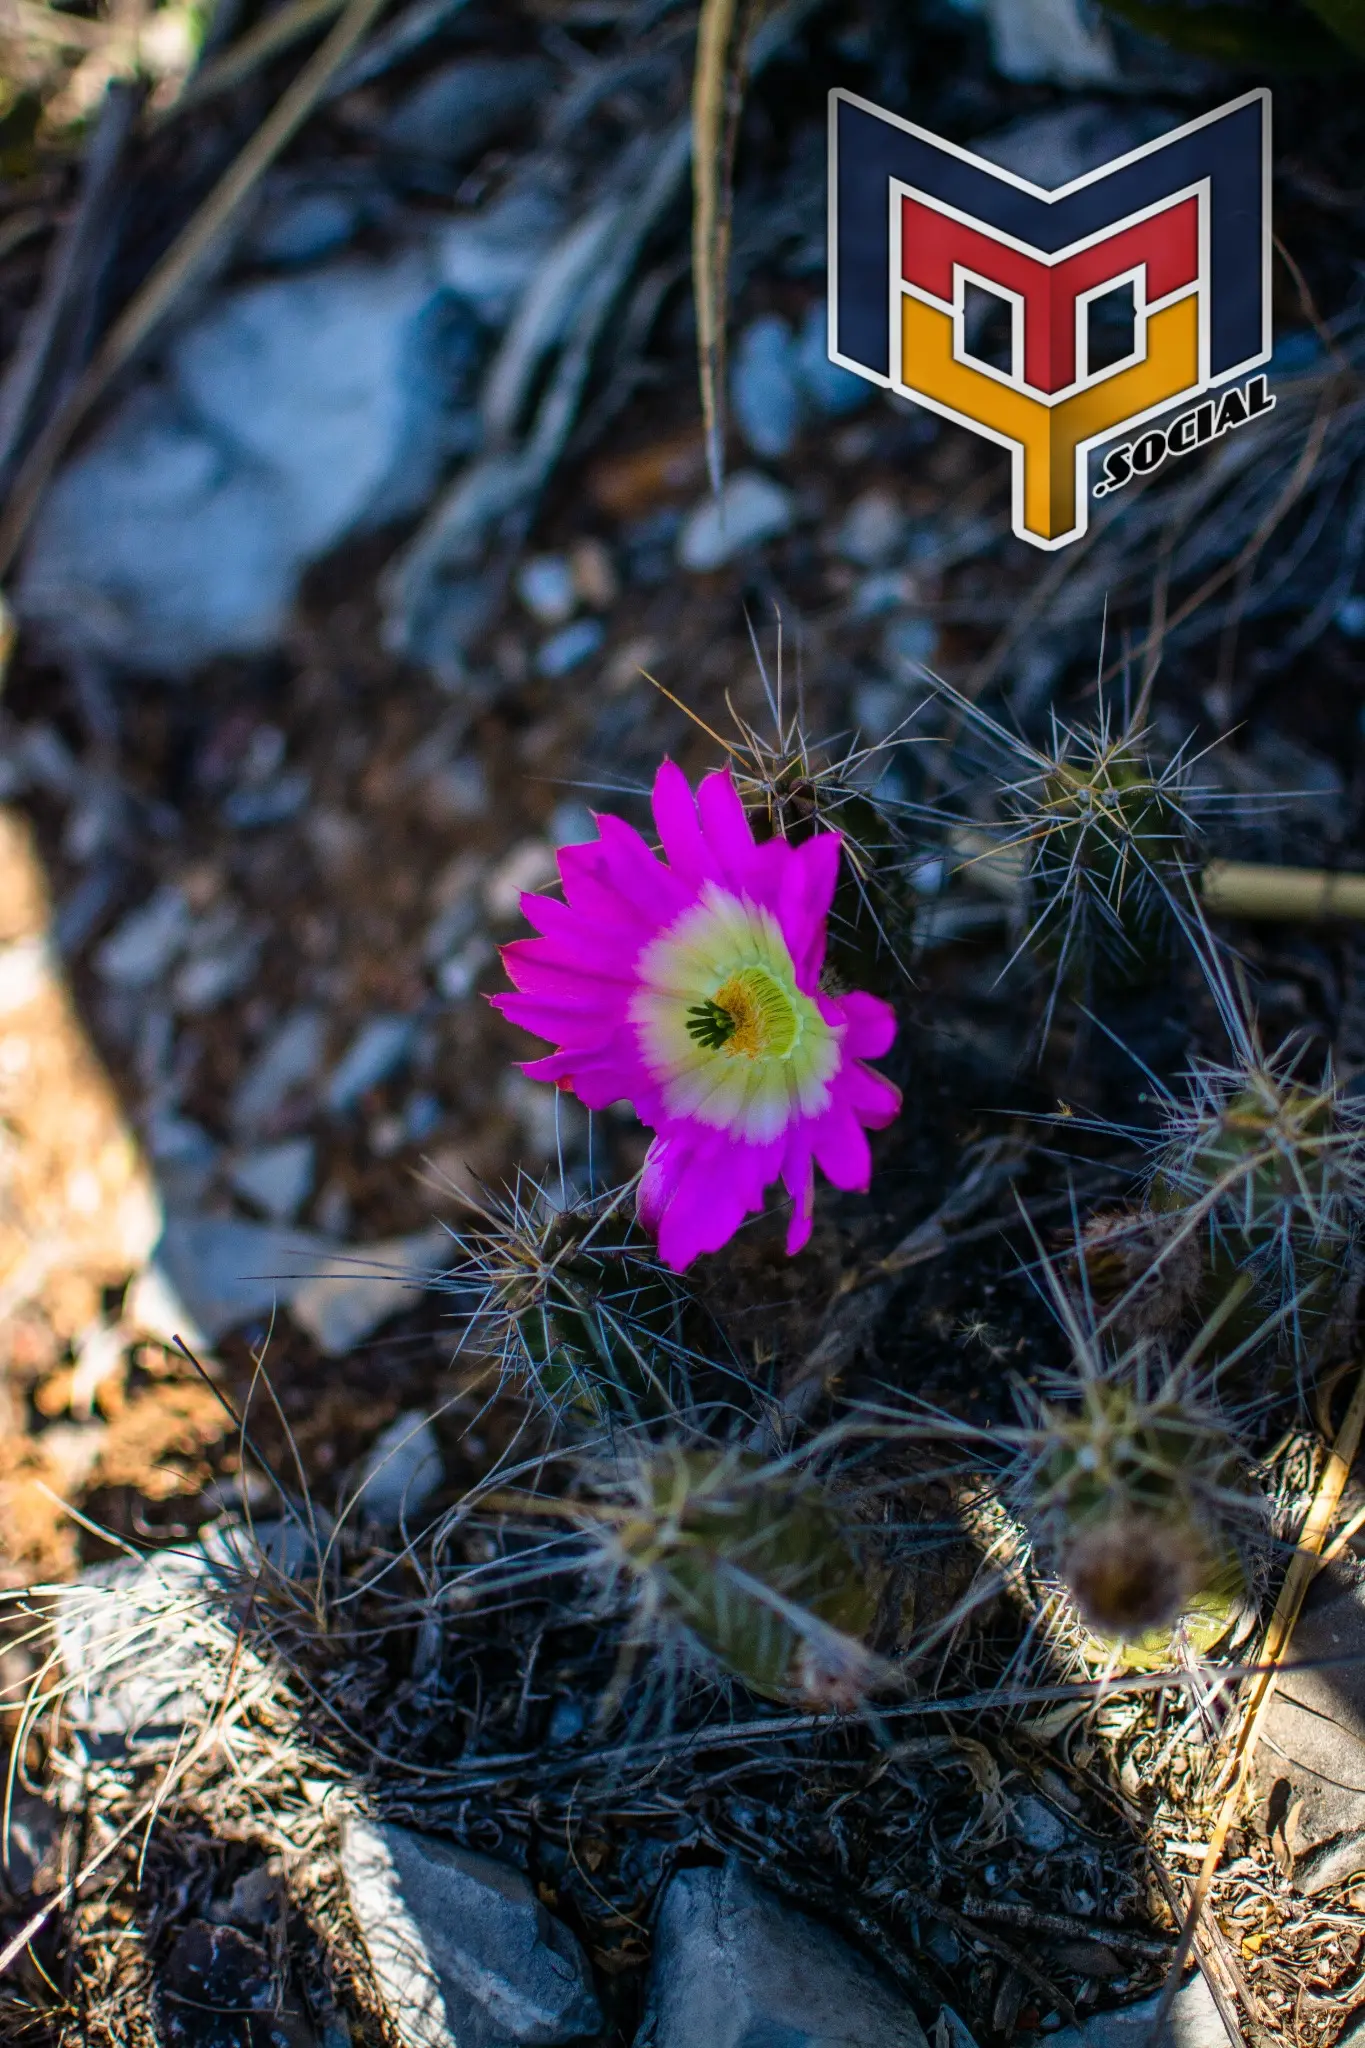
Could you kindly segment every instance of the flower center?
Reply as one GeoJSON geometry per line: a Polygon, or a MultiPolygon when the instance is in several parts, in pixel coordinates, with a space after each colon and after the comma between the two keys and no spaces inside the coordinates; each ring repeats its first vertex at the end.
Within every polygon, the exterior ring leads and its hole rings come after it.
{"type": "Polygon", "coordinates": [[[751,1059],[783,1058],[791,1052],[800,1034],[800,1019],[790,994],[766,968],[752,964],[733,973],[709,999],[688,1008],[686,1027],[689,1036],[701,1047],[751,1059]]]}

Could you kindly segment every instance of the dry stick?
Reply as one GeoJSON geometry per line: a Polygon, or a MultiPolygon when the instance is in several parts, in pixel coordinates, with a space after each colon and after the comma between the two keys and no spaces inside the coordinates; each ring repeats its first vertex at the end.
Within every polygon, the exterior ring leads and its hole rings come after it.
{"type": "Polygon", "coordinates": [[[1320,1567],[1328,1534],[1336,1517],[1365,1426],[1365,1371],[1362,1367],[1348,1410],[1336,1439],[1287,1572],[1267,1630],[1260,1661],[1263,1669],[1252,1690],[1243,1724],[1232,1758],[1233,1780],[1223,1800],[1191,1898],[1150,2037],[1154,2044],[1162,2040],[1170,2010],[1228,1835],[1235,1820],[1254,1760],[1263,1717],[1275,1693],[1279,1672],[1309,1587],[1320,1567]]]}
{"type": "Polygon", "coordinates": [[[1281,921],[1348,919],[1365,918],[1365,875],[1240,862],[1210,861],[1200,877],[1200,892],[1205,910],[1214,915],[1281,921]]]}
{"type": "Polygon", "coordinates": [[[728,266],[729,225],[725,203],[728,88],[738,0],[703,0],[698,30],[691,113],[694,199],[692,229],[692,266],[697,325],[698,363],[708,468],[713,491],[720,493],[723,471],[723,399],[725,283],[728,266]]]}
{"type": "Polygon", "coordinates": [[[163,318],[216,241],[234,219],[262,177],[312,111],[332,77],[385,6],[388,0],[349,0],[338,23],[303,68],[113,324],[79,383],[48,421],[21,468],[0,523],[0,577],[11,567],[52,471],[72,437],[116,374],[124,367],[163,318]]]}

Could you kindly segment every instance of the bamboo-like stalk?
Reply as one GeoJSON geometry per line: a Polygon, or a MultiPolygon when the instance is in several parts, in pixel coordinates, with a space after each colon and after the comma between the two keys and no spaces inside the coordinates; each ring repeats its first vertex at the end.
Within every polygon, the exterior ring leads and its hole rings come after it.
{"type": "Polygon", "coordinates": [[[1365,918],[1365,874],[1214,860],[1202,871],[1201,891],[1204,908],[1212,915],[1271,921],[1316,921],[1365,918]]]}

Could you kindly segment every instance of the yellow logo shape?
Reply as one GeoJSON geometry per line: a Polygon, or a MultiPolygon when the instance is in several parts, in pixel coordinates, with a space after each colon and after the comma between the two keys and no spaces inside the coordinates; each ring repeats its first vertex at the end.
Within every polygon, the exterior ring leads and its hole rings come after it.
{"type": "Polygon", "coordinates": [[[1050,404],[954,355],[954,316],[910,294],[902,294],[901,383],[910,396],[926,398],[965,424],[976,427],[1015,450],[1016,523],[1045,546],[1056,547],[1081,531],[1079,492],[1083,486],[1084,447],[1121,424],[1134,422],[1199,388],[1199,298],[1195,291],[1147,315],[1145,358],[1050,404]]]}

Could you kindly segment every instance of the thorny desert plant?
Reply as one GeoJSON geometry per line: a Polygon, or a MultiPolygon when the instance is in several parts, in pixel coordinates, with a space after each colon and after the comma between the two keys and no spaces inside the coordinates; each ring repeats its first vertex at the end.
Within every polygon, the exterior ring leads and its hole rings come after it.
{"type": "Polygon", "coordinates": [[[1120,1359],[1085,1358],[1074,1378],[1057,1376],[1045,1394],[1028,1396],[1030,1431],[1021,1448],[1013,1486],[1026,1523],[1068,1587],[1086,1624],[1105,1637],[1131,1640],[1174,1624],[1201,1595],[1241,1589],[1235,1529],[1252,1518],[1254,1497],[1245,1458],[1228,1423],[1188,1366],[1173,1365],[1164,1349],[1140,1343],[1120,1359]]]}
{"type": "Polygon", "coordinates": [[[1192,899],[1191,882],[1200,830],[1196,810],[1210,794],[1191,782],[1196,760],[1184,744],[1166,761],[1158,761],[1140,710],[1119,720],[1104,700],[1090,724],[1070,724],[1053,712],[1048,742],[1039,746],[1012,732],[944,683],[934,684],[995,756],[997,781],[985,846],[970,859],[1021,863],[1024,931],[1019,950],[1030,952],[1052,971],[1047,1023],[1062,992],[1086,1002],[1100,991],[1142,985],[1166,970],[1179,944],[1192,899]]]}
{"type": "Polygon", "coordinates": [[[713,1402],[724,1378],[741,1379],[721,1332],[683,1281],[661,1264],[654,1245],[634,1220],[632,1186],[556,1202],[540,1182],[524,1174],[501,1196],[486,1195],[474,1225],[457,1234],[452,1285],[476,1297],[468,1315],[471,1340],[496,1360],[504,1377],[523,1387],[556,1416],[571,1415],[588,1424],[639,1423],[691,1414],[706,1392],[713,1402]]]}
{"type": "Polygon", "coordinates": [[[845,1508],[826,1483],[789,1460],[768,1461],[749,1451],[670,1444],[623,1457],[598,1476],[593,1535],[599,1572],[613,1585],[625,1585],[634,1600],[636,1641],[673,1647],[774,1700],[817,1707],[854,1706],[876,1677],[877,1661],[868,1646],[878,1604],[878,1584],[845,1508]]]}
{"type": "MultiPolygon", "coordinates": [[[[1146,1201],[1153,1212],[1180,1217],[1182,1230],[1202,1244],[1205,1276],[1200,1298],[1205,1309],[1234,1288],[1246,1297],[1246,1315],[1269,1314],[1286,1331],[1297,1354],[1319,1347],[1356,1293],[1355,1250],[1365,1203],[1365,1110],[1344,1092],[1327,1059],[1315,1080],[1305,1074],[1307,1050],[1290,1042],[1267,1054],[1245,995],[1212,947],[1200,947],[1200,957],[1229,1039],[1233,1057],[1224,1064],[1200,1059],[1190,1066],[1182,1092],[1161,1091],[1161,1125],[1155,1141],[1146,1201]]],[[[1239,1343],[1244,1333],[1234,1318],[1227,1331],[1239,1343]]]]}
{"type": "Polygon", "coordinates": [[[917,808],[902,791],[896,769],[904,749],[914,744],[914,711],[891,734],[866,744],[857,733],[814,739],[808,731],[800,688],[791,703],[784,684],[780,623],[775,672],[770,674],[755,637],[753,645],[771,724],[767,733],[729,704],[736,737],[721,735],[687,712],[726,754],[733,783],[758,838],[780,838],[797,845],[822,832],[839,833],[844,857],[830,915],[829,954],[832,965],[858,976],[892,984],[905,976],[904,957],[912,940],[916,903],[912,877],[925,858],[924,834],[916,828],[917,808]]]}

